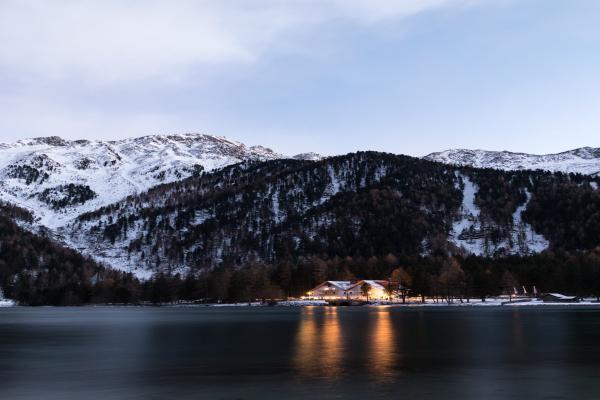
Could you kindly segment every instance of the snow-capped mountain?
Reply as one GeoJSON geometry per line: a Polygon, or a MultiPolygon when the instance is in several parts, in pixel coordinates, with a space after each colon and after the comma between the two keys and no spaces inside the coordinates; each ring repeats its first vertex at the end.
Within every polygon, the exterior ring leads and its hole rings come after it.
{"type": "MultiPolygon", "coordinates": [[[[285,158],[290,158],[261,146],[249,146],[221,137],[202,134],[179,134],[175,135],[154,135],[115,141],[81,140],[68,141],[56,136],[21,140],[10,144],[0,143],[0,199],[31,210],[41,225],[53,229],[63,225],[81,213],[113,203],[130,195],[141,193],[158,184],[171,182],[207,171],[248,160],[264,161],[285,158]]],[[[295,156],[301,159],[319,159],[318,155],[309,154],[295,156]]]]}
{"type": "Polygon", "coordinates": [[[14,223],[31,231],[44,226],[60,243],[111,267],[148,277],[154,272],[187,272],[194,269],[259,262],[271,263],[286,257],[308,257],[317,253],[342,258],[351,253],[367,259],[374,254],[403,254],[413,257],[440,254],[472,254],[488,257],[537,254],[547,249],[577,251],[598,247],[597,224],[600,207],[600,149],[584,148],[554,155],[538,156],[519,153],[457,150],[431,154],[424,159],[443,162],[434,164],[418,158],[373,152],[359,152],[325,159],[312,152],[288,157],[261,146],[249,146],[220,137],[199,134],[159,135],[113,141],[66,140],[56,137],[30,139],[0,146],[0,201],[26,208],[34,216],[14,223]],[[584,173],[578,177],[543,173],[534,169],[584,173]],[[506,171],[474,169],[455,165],[501,169],[506,171]],[[565,209],[555,208],[562,204],[571,205],[565,209]]]}
{"type": "Polygon", "coordinates": [[[478,168],[492,168],[506,170],[517,170],[536,169],[568,173],[578,173],[595,176],[600,176],[600,148],[585,147],[555,154],[537,155],[504,151],[494,151],[459,149],[448,150],[429,154],[424,159],[448,164],[472,166],[478,168]]]}

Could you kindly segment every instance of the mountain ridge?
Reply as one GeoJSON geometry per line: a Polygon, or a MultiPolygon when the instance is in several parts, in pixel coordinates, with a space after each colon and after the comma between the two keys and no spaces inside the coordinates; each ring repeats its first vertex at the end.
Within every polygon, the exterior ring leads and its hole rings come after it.
{"type": "Polygon", "coordinates": [[[222,137],[199,134],[153,135],[112,141],[68,140],[55,136],[26,139],[10,144],[0,144],[0,199],[31,211],[33,221],[19,224],[30,231],[36,230],[103,263],[148,279],[153,272],[185,272],[197,267],[212,268],[226,262],[233,265],[324,253],[331,257],[344,257],[355,251],[362,257],[392,253],[426,257],[433,254],[471,254],[488,257],[536,254],[565,245],[567,250],[589,249],[597,244],[594,239],[599,180],[594,166],[600,161],[600,149],[582,148],[552,155],[533,156],[523,153],[453,150],[431,154],[422,158],[374,152],[360,152],[325,158],[310,152],[288,157],[262,146],[250,146],[222,137]],[[582,232],[568,231],[572,219],[583,223],[582,232]],[[569,176],[542,171],[551,167],[561,172],[577,172],[585,174],[569,176]],[[351,245],[363,241],[362,247],[351,245]]]}
{"type": "Polygon", "coordinates": [[[427,154],[423,159],[455,165],[470,166],[478,168],[492,168],[506,170],[532,170],[539,169],[553,172],[574,173],[579,173],[596,176],[600,175],[600,148],[588,147],[582,147],[558,153],[538,155],[520,152],[461,149],[453,149],[427,154]]]}
{"type": "Polygon", "coordinates": [[[286,156],[262,146],[247,146],[243,143],[218,136],[202,134],[189,133],[169,135],[153,135],[109,141],[97,140],[66,140],[58,136],[41,137],[0,144],[0,199],[26,208],[34,212],[41,225],[54,229],[68,222],[80,214],[120,200],[130,195],[141,193],[159,184],[171,182],[244,161],[263,161],[286,158],[318,160],[322,157],[313,153],[302,154],[295,156],[286,156]]]}

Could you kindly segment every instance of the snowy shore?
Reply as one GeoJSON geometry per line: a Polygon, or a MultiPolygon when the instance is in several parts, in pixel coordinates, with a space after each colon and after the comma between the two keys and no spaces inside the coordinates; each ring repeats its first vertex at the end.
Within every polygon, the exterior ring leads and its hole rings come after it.
{"type": "MultiPolygon", "coordinates": [[[[443,301],[435,302],[429,298],[425,303],[417,302],[418,301],[403,303],[389,302],[385,301],[381,302],[372,302],[361,306],[366,307],[372,307],[417,308],[421,307],[432,308],[463,307],[471,307],[475,308],[484,307],[530,307],[534,306],[539,307],[596,307],[600,308],[600,303],[594,299],[585,299],[580,302],[574,303],[544,302],[540,300],[534,299],[527,301],[522,300],[509,302],[508,299],[498,298],[488,299],[484,302],[479,299],[462,300],[464,302],[456,301],[450,303],[443,301]]],[[[295,307],[318,306],[329,306],[326,300],[287,300],[274,303],[252,302],[230,303],[190,303],[148,304],[132,305],[134,304],[91,304],[83,307],[145,307],[196,308],[204,307],[219,308],[250,307],[295,307]]],[[[0,308],[12,307],[17,305],[14,301],[6,299],[0,299],[0,308]]]]}
{"type": "Polygon", "coordinates": [[[4,299],[0,299],[0,308],[5,307],[11,307],[15,305],[15,304],[12,300],[4,299]]]}
{"type": "MultiPolygon", "coordinates": [[[[575,303],[545,302],[536,299],[532,299],[528,301],[519,300],[510,302],[505,298],[492,298],[483,302],[479,299],[462,300],[464,302],[456,301],[451,303],[440,301],[436,303],[432,300],[428,299],[425,303],[417,302],[398,303],[394,302],[373,302],[363,305],[367,307],[379,306],[392,307],[406,307],[410,308],[419,307],[515,307],[544,306],[563,306],[568,307],[593,306],[600,307],[600,303],[593,299],[584,299],[583,301],[575,303]]],[[[276,307],[292,307],[315,306],[329,306],[326,300],[289,300],[287,301],[281,301],[270,305],[276,307]]],[[[197,306],[212,307],[266,307],[270,304],[258,302],[253,302],[249,303],[224,303],[216,304],[188,305],[193,307],[197,306]]]]}
{"type": "Polygon", "coordinates": [[[392,307],[498,307],[505,306],[510,307],[533,306],[596,306],[600,307],[600,303],[594,298],[585,298],[578,302],[545,302],[536,298],[516,298],[510,299],[507,297],[499,297],[497,298],[487,298],[485,302],[478,298],[462,299],[462,301],[455,299],[450,303],[446,301],[440,300],[436,302],[432,299],[427,299],[423,304],[420,300],[412,299],[406,303],[374,302],[369,305],[386,305],[392,307]]]}

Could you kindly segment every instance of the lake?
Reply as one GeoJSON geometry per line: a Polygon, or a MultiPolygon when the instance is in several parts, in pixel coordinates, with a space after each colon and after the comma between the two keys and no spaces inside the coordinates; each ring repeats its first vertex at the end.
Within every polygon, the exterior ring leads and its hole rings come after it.
{"type": "Polygon", "coordinates": [[[600,399],[600,309],[564,307],[512,308],[390,307],[216,308],[87,307],[81,308],[0,308],[0,399],[392,399],[600,399]]]}

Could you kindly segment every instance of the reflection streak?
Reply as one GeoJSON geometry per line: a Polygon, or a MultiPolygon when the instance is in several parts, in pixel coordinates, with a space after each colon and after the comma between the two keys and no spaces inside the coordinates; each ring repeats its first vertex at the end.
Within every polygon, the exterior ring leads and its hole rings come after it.
{"type": "Polygon", "coordinates": [[[392,378],[394,374],[395,352],[396,351],[394,330],[389,310],[384,309],[375,313],[375,323],[372,329],[370,343],[369,362],[368,366],[372,376],[378,380],[386,381],[392,378]]]}
{"type": "Polygon", "coordinates": [[[295,363],[297,369],[301,376],[308,377],[320,377],[326,379],[333,380],[337,378],[341,375],[344,350],[343,338],[342,337],[337,308],[333,307],[326,307],[322,316],[324,319],[321,324],[317,319],[319,317],[313,308],[307,307],[302,310],[302,316],[297,336],[295,363]]]}

